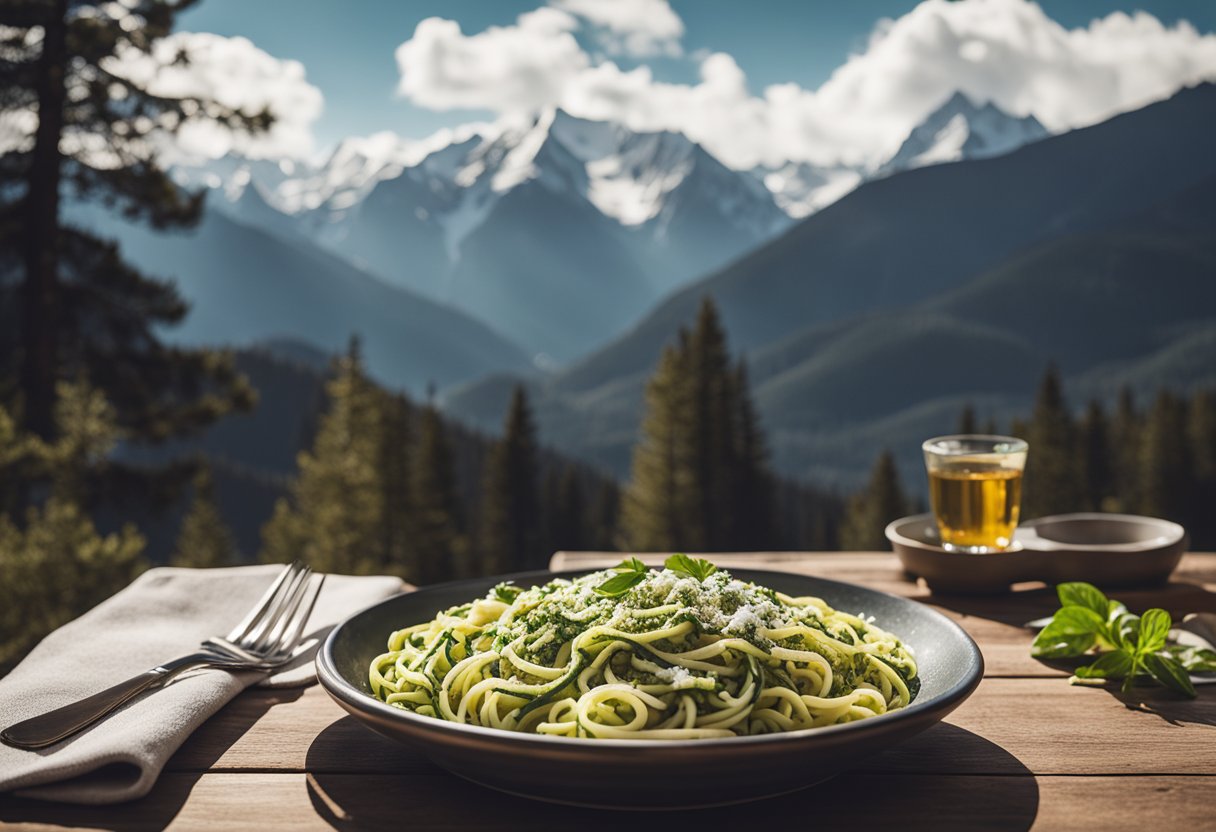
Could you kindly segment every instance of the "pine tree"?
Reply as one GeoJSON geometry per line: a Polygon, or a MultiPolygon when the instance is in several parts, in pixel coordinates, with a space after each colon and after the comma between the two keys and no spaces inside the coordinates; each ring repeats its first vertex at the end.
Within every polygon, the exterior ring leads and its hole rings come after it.
{"type": "Polygon", "coordinates": [[[1116,497],[1107,504],[1111,510],[1129,512],[1136,511],[1140,503],[1140,450],[1143,426],[1143,416],[1138,410],[1131,390],[1125,386],[1120,391],[1110,430],[1112,492],[1116,497]]]}
{"type": "MultiPolygon", "coordinates": [[[[166,346],[159,336],[163,328],[180,322],[188,309],[171,285],[145,277],[122,261],[116,245],[64,221],[60,195],[68,192],[117,210],[127,219],[160,228],[187,227],[199,220],[202,194],[184,194],[157,164],[157,137],[193,122],[217,122],[238,131],[259,131],[270,125],[269,114],[241,112],[200,97],[151,94],[122,70],[132,56],[155,63],[166,60],[155,48],[192,0],[90,3],[61,0],[17,0],[6,5],[0,80],[6,92],[0,108],[36,114],[36,127],[2,156],[0,183],[0,248],[21,262],[19,326],[1,356],[14,359],[0,374],[19,378],[21,424],[37,437],[54,439],[56,426],[52,411],[58,381],[83,376],[100,389],[115,412],[116,425],[130,440],[157,440],[206,426],[234,406],[250,406],[253,395],[226,353],[166,346]]],[[[129,483],[139,471],[111,463],[110,474],[122,474],[110,484],[129,483]]]]}
{"type": "Polygon", "coordinates": [[[102,536],[73,498],[88,473],[87,466],[107,457],[118,435],[112,411],[98,392],[81,383],[59,382],[54,410],[57,440],[50,444],[19,430],[10,415],[0,407],[0,466],[20,464],[23,474],[49,483],[49,496],[42,505],[28,507],[18,524],[8,514],[0,514],[0,676],[7,671],[48,632],[76,617],[127,584],[146,566],[141,555],[145,541],[131,525],[116,533],[102,536]]]}
{"type": "Polygon", "coordinates": [[[692,435],[696,466],[694,472],[699,500],[697,521],[705,541],[696,547],[700,551],[731,549],[737,521],[733,482],[744,469],[738,458],[739,431],[738,422],[740,409],[725,336],[714,304],[707,296],[702,302],[688,345],[693,410],[686,428],[692,435]]]}
{"type": "Polygon", "coordinates": [[[705,550],[705,533],[695,521],[700,501],[694,466],[694,447],[686,425],[691,413],[686,354],[682,343],[680,348],[670,346],[664,349],[657,368],[646,388],[646,414],[641,426],[641,439],[634,448],[630,482],[622,497],[620,525],[621,548],[638,551],[705,550]]]}
{"type": "Polygon", "coordinates": [[[643,551],[716,551],[772,545],[774,533],[770,477],[764,440],[748,392],[745,368],[731,366],[725,335],[712,300],[704,299],[693,331],[680,330],[676,344],[665,349],[647,388],[642,437],[634,452],[631,479],[624,497],[621,521],[622,546],[643,551]]]}
{"type": "Polygon", "coordinates": [[[594,498],[590,504],[587,517],[587,549],[601,551],[611,551],[615,549],[620,536],[618,529],[621,501],[620,487],[612,479],[604,479],[599,485],[594,498]]]}
{"type": "Polygon", "coordinates": [[[1053,365],[1048,368],[1041,383],[1026,436],[1029,448],[1024,483],[1022,517],[1029,518],[1081,510],[1084,506],[1082,491],[1082,474],[1076,449],[1076,433],[1074,423],[1063,396],[1058,369],[1053,365]]]}
{"type": "Polygon", "coordinates": [[[1078,448],[1081,455],[1081,464],[1084,499],[1084,506],[1087,510],[1100,511],[1113,503],[1112,480],[1112,469],[1110,447],[1110,430],[1106,416],[1100,402],[1091,399],[1079,428],[1079,439],[1078,448]]]}
{"type": "Polygon", "coordinates": [[[853,550],[884,550],[888,548],[884,532],[890,522],[903,516],[908,511],[908,501],[901,484],[893,455],[888,451],[883,451],[876,461],[866,488],[850,500],[840,532],[841,548],[853,550]]]}
{"type": "Polygon", "coordinates": [[[1195,392],[1189,403],[1188,412],[1187,436],[1193,462],[1193,473],[1198,481],[1216,481],[1216,389],[1195,392]]]}
{"type": "Polygon", "coordinates": [[[183,520],[171,560],[172,565],[181,567],[208,568],[235,565],[239,560],[235,542],[231,532],[223,520],[215,500],[213,479],[210,467],[204,464],[200,466],[193,483],[193,501],[183,520]]]}
{"type": "Polygon", "coordinates": [[[1193,546],[1197,549],[1209,549],[1216,545],[1216,513],[1211,509],[1216,503],[1216,390],[1196,392],[1190,401],[1188,419],[1188,442],[1192,462],[1193,490],[1188,503],[1189,510],[1186,525],[1191,534],[1193,546]]]}
{"type": "Polygon", "coordinates": [[[494,444],[485,468],[481,509],[481,554],[484,572],[491,574],[541,567],[547,565],[548,553],[542,551],[539,544],[538,469],[535,430],[526,394],[522,386],[516,386],[512,396],[502,438],[494,444]]]}
{"type": "Polygon", "coordinates": [[[737,366],[733,382],[733,394],[737,411],[735,427],[736,431],[734,459],[729,468],[730,481],[733,487],[732,501],[734,510],[732,533],[728,542],[729,548],[739,550],[772,548],[775,538],[775,512],[773,506],[773,480],[768,464],[768,450],[750,394],[746,365],[741,361],[737,366]]]}
{"type": "Polygon", "coordinates": [[[960,414],[957,433],[965,435],[978,433],[977,424],[977,418],[973,404],[967,403],[964,407],[960,414]]]}
{"type": "Polygon", "coordinates": [[[357,341],[352,341],[350,351],[336,362],[334,375],[326,386],[328,409],[322,417],[312,450],[299,453],[297,478],[290,488],[290,499],[279,499],[272,517],[263,530],[263,558],[276,563],[301,558],[319,571],[356,574],[380,572],[385,564],[383,520],[385,512],[379,453],[382,447],[383,394],[365,375],[357,341]]]}
{"type": "Polygon", "coordinates": [[[588,548],[590,538],[582,489],[577,469],[572,465],[567,464],[560,469],[550,468],[543,479],[541,507],[544,520],[544,550],[549,552],[582,550],[588,548]]]}
{"type": "Polygon", "coordinates": [[[382,495],[383,516],[380,523],[382,533],[381,550],[384,559],[383,570],[415,582],[421,581],[421,567],[413,544],[416,540],[411,521],[414,513],[411,483],[412,407],[404,395],[382,393],[380,399],[382,418],[378,459],[378,472],[382,495]]]}
{"type": "Polygon", "coordinates": [[[1187,411],[1185,403],[1171,393],[1162,391],[1157,397],[1146,419],[1140,446],[1140,493],[1139,512],[1146,515],[1184,521],[1192,484],[1192,468],[1187,439],[1187,411]]]}
{"type": "Polygon", "coordinates": [[[451,450],[443,423],[434,407],[430,404],[420,411],[418,433],[410,475],[410,500],[413,513],[410,526],[416,567],[416,581],[424,584],[470,576],[475,572],[467,562],[467,542],[460,532],[459,513],[451,450]]]}

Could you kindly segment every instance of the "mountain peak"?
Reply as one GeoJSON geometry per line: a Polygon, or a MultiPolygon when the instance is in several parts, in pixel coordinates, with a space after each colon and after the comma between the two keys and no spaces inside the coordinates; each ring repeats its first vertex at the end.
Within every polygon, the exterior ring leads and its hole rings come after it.
{"type": "Polygon", "coordinates": [[[882,176],[902,170],[964,159],[986,158],[1010,152],[1025,144],[1047,137],[1049,133],[1032,113],[1022,117],[1009,114],[990,100],[978,105],[969,95],[956,90],[943,104],[933,111],[910,133],[896,152],[876,173],[882,176]]]}

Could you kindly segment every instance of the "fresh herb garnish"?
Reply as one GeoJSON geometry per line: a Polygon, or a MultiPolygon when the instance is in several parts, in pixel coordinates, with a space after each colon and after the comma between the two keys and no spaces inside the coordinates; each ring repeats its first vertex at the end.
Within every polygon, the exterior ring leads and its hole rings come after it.
{"type": "Polygon", "coordinates": [[[1057,591],[1062,607],[1036,637],[1031,649],[1032,656],[1043,658],[1067,658],[1096,653],[1095,662],[1076,669],[1073,680],[1081,683],[1091,679],[1123,679],[1122,691],[1128,692],[1139,678],[1148,676],[1168,688],[1190,697],[1196,697],[1196,692],[1188,674],[1216,670],[1216,651],[1166,644],[1172,621],[1170,614],[1162,609],[1150,609],[1141,616],[1132,615],[1123,604],[1108,598],[1099,590],[1086,582],[1059,584],[1057,591]]]}
{"type": "Polygon", "coordinates": [[[632,557],[623,561],[613,569],[618,573],[593,589],[598,594],[605,597],[619,597],[645,579],[648,569],[645,564],[636,557],[632,557]]]}
{"type": "Polygon", "coordinates": [[[664,565],[668,570],[702,581],[717,571],[717,567],[708,560],[690,557],[682,553],[677,553],[667,558],[664,565]]]}
{"type": "Polygon", "coordinates": [[[521,588],[513,585],[509,582],[500,582],[492,590],[495,599],[504,603],[509,604],[513,603],[522,590],[521,588]]]}

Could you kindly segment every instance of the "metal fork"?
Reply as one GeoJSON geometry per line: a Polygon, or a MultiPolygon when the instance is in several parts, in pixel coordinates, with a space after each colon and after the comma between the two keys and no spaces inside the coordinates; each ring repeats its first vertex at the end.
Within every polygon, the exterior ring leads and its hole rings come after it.
{"type": "Polygon", "coordinates": [[[142,693],[164,684],[186,670],[201,667],[214,667],[232,670],[270,670],[287,662],[301,639],[306,624],[324,582],[324,574],[314,584],[311,569],[297,561],[286,567],[263,596],[236,627],[223,638],[217,637],[204,640],[198,652],[172,660],[87,698],[10,726],[0,733],[0,739],[12,746],[30,749],[51,745],[77,733],[142,693]]]}

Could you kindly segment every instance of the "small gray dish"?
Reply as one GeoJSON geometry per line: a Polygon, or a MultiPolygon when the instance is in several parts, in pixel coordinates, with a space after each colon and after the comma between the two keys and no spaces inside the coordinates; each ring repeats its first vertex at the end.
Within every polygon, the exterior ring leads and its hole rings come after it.
{"type": "Polygon", "coordinates": [[[1112,588],[1160,584],[1168,579],[1186,550],[1188,539],[1184,528],[1176,523],[1151,517],[1103,513],[1075,513],[1044,517],[1022,523],[1015,531],[1013,545],[1008,551],[980,554],[943,550],[932,513],[898,519],[887,526],[886,535],[906,571],[924,578],[933,591],[966,594],[989,594],[1007,592],[1014,583],[1030,581],[1058,582],[1085,581],[1112,588]]]}
{"type": "Polygon", "coordinates": [[[320,682],[337,703],[372,730],[413,747],[450,772],[494,789],[544,801],[614,809],[672,809],[746,802],[802,789],[866,762],[869,757],[934,725],[967,698],[981,681],[984,660],[974,641],[953,621],[925,605],[858,586],[796,574],[743,569],[730,571],[737,577],[793,595],[814,595],[841,610],[875,616],[876,623],[901,637],[916,652],[922,688],[910,706],[872,719],[813,730],[717,740],[664,741],[579,739],[533,735],[447,722],[389,706],[370,695],[367,670],[393,630],[428,620],[440,611],[482,596],[502,579],[528,586],[587,572],[534,572],[441,584],[391,598],[351,616],[332,630],[315,660],[320,682]]]}

